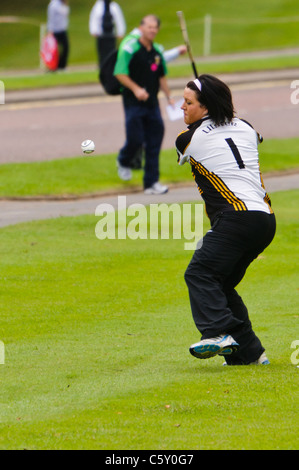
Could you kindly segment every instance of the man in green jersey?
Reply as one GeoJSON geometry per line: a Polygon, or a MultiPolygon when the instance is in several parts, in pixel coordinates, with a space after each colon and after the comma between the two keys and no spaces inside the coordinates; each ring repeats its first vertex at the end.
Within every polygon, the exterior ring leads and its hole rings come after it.
{"type": "Polygon", "coordinates": [[[153,15],[147,15],[141,21],[139,28],[142,34],[139,38],[132,36],[119,50],[114,74],[123,87],[122,94],[125,113],[126,135],[126,141],[119,153],[118,160],[119,176],[124,180],[131,180],[131,160],[141,146],[145,144],[145,157],[144,176],[143,180],[145,193],[150,194],[161,194],[167,192],[168,188],[159,183],[159,155],[164,134],[164,124],[162,119],[157,95],[160,89],[164,92],[168,100],[171,101],[169,89],[166,78],[167,70],[161,47],[154,42],[160,26],[159,19],[153,15]]]}

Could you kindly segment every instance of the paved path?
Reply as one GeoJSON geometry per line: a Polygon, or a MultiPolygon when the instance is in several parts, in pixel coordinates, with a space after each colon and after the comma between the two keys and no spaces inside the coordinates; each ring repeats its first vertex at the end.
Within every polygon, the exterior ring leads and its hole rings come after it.
{"type": "MultiPolygon", "coordinates": [[[[4,201],[0,201],[0,227],[36,220],[54,218],[65,216],[75,216],[87,214],[95,214],[96,207],[100,204],[110,204],[116,211],[118,208],[118,198],[120,195],[106,195],[90,198],[85,198],[74,200],[52,200],[32,201],[26,200],[4,201]]],[[[200,197],[194,183],[189,186],[181,187],[171,187],[169,193],[159,196],[147,196],[142,192],[138,192],[131,194],[126,194],[126,206],[136,203],[147,205],[157,203],[180,203],[192,201],[199,201],[200,197]]],[[[265,176],[264,180],[267,191],[271,194],[273,192],[299,188],[299,171],[298,173],[276,176],[265,176]]]]}
{"type": "MultiPolygon", "coordinates": [[[[89,138],[95,141],[97,154],[103,155],[117,152],[124,142],[124,116],[120,97],[105,96],[99,84],[80,87],[61,87],[48,89],[6,93],[6,104],[0,107],[0,163],[19,162],[29,162],[82,156],[80,145],[82,141],[89,138]]],[[[227,75],[219,76],[231,86],[238,115],[248,120],[266,138],[286,138],[299,136],[299,106],[291,103],[291,83],[299,77],[299,68],[291,70],[227,75]]],[[[166,102],[161,97],[161,107],[166,127],[163,148],[173,148],[175,137],[186,126],[180,120],[172,122],[167,118],[165,110],[166,102]]],[[[173,95],[178,99],[181,98],[187,79],[170,80],[173,95]]]]}
{"type": "MultiPolygon", "coordinates": [[[[6,91],[5,98],[5,103],[7,104],[55,100],[60,99],[66,99],[88,97],[96,97],[107,96],[102,86],[98,83],[93,84],[68,86],[57,86],[50,88],[30,89],[6,91]]],[[[291,82],[292,80],[299,79],[299,68],[293,68],[289,69],[284,69],[265,71],[256,71],[240,73],[222,74],[217,76],[231,86],[242,84],[252,84],[264,82],[283,81],[291,82]]],[[[189,78],[173,78],[168,80],[169,84],[172,89],[181,89],[182,91],[189,78]]],[[[2,76],[5,85],[5,77],[2,76]]]]}
{"type": "MultiPolygon", "coordinates": [[[[80,154],[79,148],[81,140],[93,137],[97,145],[97,153],[103,154],[117,151],[124,140],[123,127],[123,115],[120,98],[105,96],[99,84],[82,87],[62,87],[46,90],[37,90],[7,93],[5,106],[0,106],[0,163],[49,160],[55,158],[72,157],[80,154]]],[[[299,69],[272,72],[259,72],[221,76],[232,88],[238,114],[254,124],[255,128],[267,138],[276,137],[298,137],[299,107],[291,103],[291,82],[299,78],[299,69]]],[[[8,201],[0,200],[0,227],[34,220],[94,213],[98,204],[107,203],[117,209],[117,195],[104,195],[87,199],[30,201],[20,200],[8,201]]],[[[142,192],[127,194],[127,206],[136,202],[146,204],[164,202],[168,203],[198,200],[199,196],[194,184],[186,187],[172,187],[168,194],[157,197],[145,196],[142,192]]],[[[267,192],[299,188],[299,173],[281,176],[264,176],[267,192]]],[[[174,137],[182,128],[182,122],[172,122],[166,120],[166,135],[164,141],[164,148],[173,147],[174,137]]],[[[187,79],[171,80],[171,87],[175,96],[180,96],[187,79]]],[[[165,104],[162,99],[163,112],[165,117],[165,104]]]]}

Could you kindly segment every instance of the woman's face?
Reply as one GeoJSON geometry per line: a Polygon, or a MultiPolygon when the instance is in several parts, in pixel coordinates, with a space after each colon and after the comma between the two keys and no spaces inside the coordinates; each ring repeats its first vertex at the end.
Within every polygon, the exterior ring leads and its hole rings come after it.
{"type": "Polygon", "coordinates": [[[184,120],[187,125],[193,124],[195,122],[201,119],[208,114],[208,109],[199,102],[196,97],[196,93],[192,90],[190,88],[186,87],[184,91],[184,100],[183,104],[181,108],[184,112],[184,120]]]}

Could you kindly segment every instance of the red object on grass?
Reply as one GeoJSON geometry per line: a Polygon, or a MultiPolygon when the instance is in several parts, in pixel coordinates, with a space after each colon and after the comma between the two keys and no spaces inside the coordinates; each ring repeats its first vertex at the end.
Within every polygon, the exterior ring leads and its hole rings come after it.
{"type": "Polygon", "coordinates": [[[56,70],[58,66],[59,59],[59,55],[58,44],[56,39],[53,35],[49,34],[43,39],[42,45],[40,53],[46,67],[50,70],[56,70]]]}

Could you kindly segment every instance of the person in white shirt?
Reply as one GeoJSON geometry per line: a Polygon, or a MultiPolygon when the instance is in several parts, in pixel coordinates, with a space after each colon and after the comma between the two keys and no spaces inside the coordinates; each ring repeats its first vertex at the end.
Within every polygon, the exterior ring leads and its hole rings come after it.
{"type": "Polygon", "coordinates": [[[206,211],[212,225],[199,244],[185,273],[185,280],[188,287],[192,314],[196,326],[202,335],[201,340],[190,347],[190,353],[197,358],[204,359],[217,355],[224,356],[227,365],[269,364],[265,351],[260,341],[253,331],[246,306],[235,289],[243,277],[249,265],[271,242],[275,234],[276,224],[270,199],[265,189],[259,167],[258,144],[262,142],[262,138],[249,123],[236,117],[229,87],[216,77],[205,74],[185,85],[183,106],[184,120],[189,127],[177,137],[176,146],[179,164],[189,163],[200,193],[205,203],[206,211]]]}
{"type": "MultiPolygon", "coordinates": [[[[105,2],[102,0],[97,0],[92,9],[90,13],[89,22],[89,30],[90,34],[96,38],[96,44],[97,50],[98,60],[99,66],[101,63],[100,44],[100,40],[103,35],[103,20],[105,9],[105,2]]],[[[114,36],[118,39],[122,39],[126,32],[126,22],[121,8],[118,3],[112,1],[109,5],[109,9],[112,17],[114,30],[113,31],[114,36]]]]}
{"type": "Polygon", "coordinates": [[[48,6],[47,13],[47,29],[48,33],[53,34],[57,41],[59,49],[59,56],[58,69],[65,69],[67,65],[68,61],[69,53],[69,43],[68,32],[69,20],[70,8],[68,4],[68,0],[51,0],[48,6]]]}

